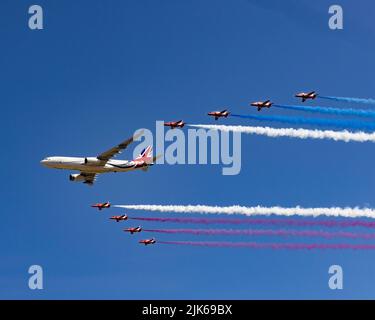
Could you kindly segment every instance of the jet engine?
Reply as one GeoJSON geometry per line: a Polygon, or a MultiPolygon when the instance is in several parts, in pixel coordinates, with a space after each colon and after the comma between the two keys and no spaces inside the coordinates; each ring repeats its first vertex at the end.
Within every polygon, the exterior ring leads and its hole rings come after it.
{"type": "Polygon", "coordinates": [[[69,180],[72,181],[77,182],[84,181],[85,179],[85,177],[83,175],[79,174],[70,174],[69,176],[69,180]]]}
{"type": "Polygon", "coordinates": [[[84,160],[84,164],[92,165],[101,164],[102,161],[95,157],[86,157],[84,160]]]}

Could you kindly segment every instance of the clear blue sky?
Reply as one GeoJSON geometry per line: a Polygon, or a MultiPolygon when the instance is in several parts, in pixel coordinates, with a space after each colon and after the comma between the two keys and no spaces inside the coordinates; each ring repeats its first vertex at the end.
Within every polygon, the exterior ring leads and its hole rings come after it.
{"type": "MultiPolygon", "coordinates": [[[[155,166],[148,173],[138,172],[101,176],[93,188],[68,181],[68,171],[47,170],[38,163],[43,157],[55,155],[95,155],[119,142],[140,127],[153,128],[156,120],[184,119],[191,123],[212,123],[205,112],[228,106],[235,113],[249,113],[248,102],[269,97],[280,103],[296,104],[293,93],[314,88],[325,95],[375,97],[374,72],[374,26],[372,14],[375,4],[371,1],[338,1],[344,8],[344,31],[331,31],[328,27],[328,8],[332,1],[250,1],[199,0],[187,1],[102,1],[94,0],[36,1],[44,7],[45,27],[44,31],[30,31],[27,26],[29,1],[2,0],[0,78],[1,86],[2,196],[0,234],[0,298],[122,298],[126,299],[201,298],[245,299],[268,298],[375,298],[375,252],[332,251],[306,252],[161,246],[141,247],[137,243],[141,235],[131,237],[120,230],[132,223],[115,224],[107,216],[123,211],[114,209],[100,213],[88,207],[93,202],[109,200],[114,203],[185,204],[291,206],[375,206],[374,144],[336,143],[328,141],[306,141],[248,136],[242,136],[242,170],[239,176],[222,176],[219,166],[155,166]],[[27,289],[28,267],[33,264],[43,265],[45,290],[37,292],[27,289]],[[344,269],[344,291],[328,290],[328,267],[339,263],[344,269]]],[[[162,240],[200,240],[195,236],[159,235],[162,240]]],[[[225,119],[228,124],[251,123],[248,119],[225,119]]],[[[267,113],[292,115],[296,113],[274,109],[267,113]]],[[[321,100],[318,104],[337,106],[342,104],[321,100]]],[[[162,227],[150,222],[143,227],[162,227]]],[[[266,242],[286,240],[261,238],[266,242]]],[[[131,148],[122,157],[132,156],[131,148]]]]}

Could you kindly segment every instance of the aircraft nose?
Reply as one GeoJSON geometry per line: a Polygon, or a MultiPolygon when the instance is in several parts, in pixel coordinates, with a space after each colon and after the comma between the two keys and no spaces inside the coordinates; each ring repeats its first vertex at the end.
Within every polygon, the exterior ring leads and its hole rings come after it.
{"type": "Polygon", "coordinates": [[[47,159],[44,159],[39,162],[43,165],[46,165],[48,161],[47,159]]]}

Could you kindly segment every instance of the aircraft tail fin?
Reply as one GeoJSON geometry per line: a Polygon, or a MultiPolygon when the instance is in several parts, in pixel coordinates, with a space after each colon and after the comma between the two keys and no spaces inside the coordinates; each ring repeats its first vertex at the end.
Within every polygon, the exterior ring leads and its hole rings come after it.
{"type": "Polygon", "coordinates": [[[149,146],[142,150],[142,152],[134,159],[137,160],[142,160],[147,163],[152,162],[153,159],[152,154],[152,146],[149,146]]]}

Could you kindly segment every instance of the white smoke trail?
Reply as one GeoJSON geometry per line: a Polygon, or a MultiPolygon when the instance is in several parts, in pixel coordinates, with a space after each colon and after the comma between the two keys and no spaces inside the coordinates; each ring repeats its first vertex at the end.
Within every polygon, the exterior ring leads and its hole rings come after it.
{"type": "Polygon", "coordinates": [[[199,124],[195,125],[188,125],[192,127],[207,129],[212,130],[217,130],[229,132],[236,132],[249,134],[262,135],[275,138],[278,137],[289,137],[303,139],[328,139],[336,141],[341,141],[348,142],[352,141],[361,142],[375,142],[375,132],[371,133],[342,131],[320,130],[297,129],[291,128],[276,128],[266,127],[244,126],[215,125],[210,125],[199,124]]]}
{"type": "Polygon", "coordinates": [[[292,216],[294,215],[308,217],[306,216],[314,217],[323,216],[340,217],[357,218],[362,217],[371,218],[375,218],[375,210],[368,208],[342,208],[338,207],[324,208],[303,208],[298,206],[296,207],[286,208],[277,206],[273,207],[264,207],[260,206],[250,207],[241,206],[237,205],[220,207],[221,206],[193,205],[115,205],[114,207],[137,210],[165,212],[184,213],[223,214],[232,215],[237,214],[249,216],[262,215],[292,216]]]}

